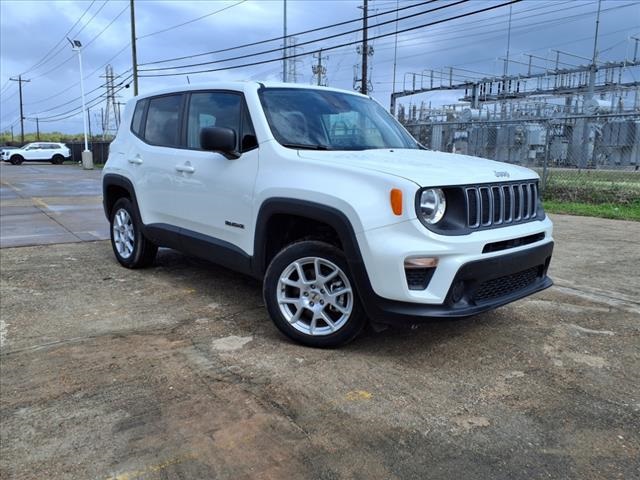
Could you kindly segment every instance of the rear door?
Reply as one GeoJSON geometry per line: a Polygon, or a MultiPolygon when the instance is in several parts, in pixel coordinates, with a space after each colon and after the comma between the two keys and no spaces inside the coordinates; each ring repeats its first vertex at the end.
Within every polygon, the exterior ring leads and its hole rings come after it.
{"type": "MultiPolygon", "coordinates": [[[[144,119],[137,135],[130,135],[131,143],[126,153],[127,159],[134,184],[142,220],[146,225],[157,224],[164,226],[180,226],[186,206],[178,191],[184,180],[176,173],[176,166],[180,161],[184,151],[181,147],[181,130],[183,105],[185,96],[180,93],[149,98],[144,119]]],[[[136,120],[134,112],[134,125],[136,120]]]]}

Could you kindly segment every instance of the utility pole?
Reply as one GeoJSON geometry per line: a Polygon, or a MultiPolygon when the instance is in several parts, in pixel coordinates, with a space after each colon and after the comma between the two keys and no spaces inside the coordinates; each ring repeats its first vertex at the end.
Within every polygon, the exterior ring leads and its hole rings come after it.
{"type": "Polygon", "coordinates": [[[17,78],[10,78],[11,81],[17,81],[19,84],[19,92],[20,112],[20,116],[21,138],[21,143],[24,144],[24,121],[23,106],[22,83],[29,82],[32,80],[23,80],[20,74],[17,78]]]}
{"type": "Polygon", "coordinates": [[[11,140],[13,144],[14,141],[14,134],[13,125],[11,125],[11,140]]]}
{"type": "Polygon", "coordinates": [[[135,13],[134,0],[130,0],[131,33],[132,60],[133,76],[133,80],[134,96],[138,96],[138,72],[137,55],[136,44],[135,21],[135,13]]]}
{"type": "Polygon", "coordinates": [[[361,84],[361,88],[360,92],[365,95],[367,94],[368,78],[367,79],[368,69],[368,58],[369,54],[368,41],[368,0],[363,0],[363,24],[362,33],[363,37],[362,50],[362,65],[361,84]]]}
{"type": "MultiPolygon", "coordinates": [[[[317,55],[317,60],[318,60],[317,64],[312,66],[312,72],[315,76],[316,74],[317,82],[318,87],[323,85],[322,80],[326,73],[326,67],[322,63],[323,58],[322,52],[322,48],[317,55]]],[[[314,53],[314,58],[316,55],[314,53]]]]}
{"type": "MultiPolygon", "coordinates": [[[[399,0],[396,0],[396,17],[395,28],[394,51],[393,72],[392,93],[395,93],[396,81],[397,54],[398,38],[398,20],[399,0]]],[[[395,117],[395,102],[392,97],[391,105],[390,106],[391,114],[395,117]]]]}
{"type": "Polygon", "coordinates": [[[36,124],[37,136],[36,135],[37,141],[40,141],[39,121],[39,120],[37,116],[35,119],[36,120],[36,124]]]}
{"type": "Polygon", "coordinates": [[[288,44],[287,35],[287,0],[283,0],[283,44],[282,77],[282,81],[286,83],[287,81],[287,48],[288,44]]]}

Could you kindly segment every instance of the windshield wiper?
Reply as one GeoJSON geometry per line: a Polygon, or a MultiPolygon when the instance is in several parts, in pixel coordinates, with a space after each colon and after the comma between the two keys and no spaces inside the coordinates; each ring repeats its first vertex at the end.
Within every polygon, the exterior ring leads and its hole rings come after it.
{"type": "Polygon", "coordinates": [[[284,147],[305,150],[331,150],[331,147],[325,145],[317,144],[306,144],[288,143],[284,143],[282,144],[284,147]]]}

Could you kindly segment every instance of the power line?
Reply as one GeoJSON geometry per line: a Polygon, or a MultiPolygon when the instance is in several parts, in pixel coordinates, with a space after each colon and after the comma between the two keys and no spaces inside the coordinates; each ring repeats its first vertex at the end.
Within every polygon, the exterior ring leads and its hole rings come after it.
{"type": "MultiPolygon", "coordinates": [[[[47,117],[40,118],[40,121],[49,122],[59,121],[65,119],[70,118],[82,112],[82,106],[78,106],[64,112],[54,115],[47,117]]],[[[104,96],[101,94],[97,96],[86,102],[87,108],[91,108],[97,105],[102,102],[104,96]]],[[[131,79],[133,75],[128,75],[125,79],[120,82],[117,89],[114,86],[114,94],[128,87],[127,81],[131,79]]]]}
{"type": "Polygon", "coordinates": [[[190,24],[211,16],[224,11],[230,9],[247,1],[248,0],[241,0],[233,4],[225,7],[210,13],[201,16],[191,20],[178,24],[147,34],[137,37],[137,41],[138,40],[159,34],[190,24]]]}
{"type": "MultiPolygon", "coordinates": [[[[126,7],[120,11],[114,19],[97,34],[93,38],[87,42],[83,48],[83,50],[87,48],[94,42],[128,9],[128,6],[124,6],[126,7]]],[[[40,78],[48,75],[57,70],[74,58],[73,53],[72,55],[54,67],[45,72],[34,77],[34,79],[40,78]]],[[[83,30],[81,30],[74,35],[76,36],[83,30]]],[[[87,23],[85,27],[89,24],[87,23]]],[[[63,47],[64,50],[66,47],[63,47]]]]}
{"type": "MultiPolygon", "coordinates": [[[[495,29],[490,31],[482,32],[474,35],[474,40],[461,44],[451,45],[450,41],[462,38],[469,38],[469,35],[465,34],[452,36],[440,35],[430,41],[431,45],[442,43],[447,43],[447,50],[453,50],[472,45],[477,44],[479,40],[485,41],[502,38],[502,34],[495,35],[495,29]],[[493,35],[489,37],[485,36],[493,35]]],[[[548,25],[563,24],[573,21],[592,15],[595,11],[586,12],[561,18],[553,21],[545,20],[533,23],[529,23],[512,28],[517,31],[516,36],[536,30],[539,25],[550,26],[548,25]]],[[[547,49],[552,47],[575,43],[585,40],[591,39],[593,37],[586,37],[570,42],[566,42],[560,45],[555,44],[527,51],[538,51],[547,49]]],[[[495,59],[491,57],[472,62],[468,62],[460,65],[469,65],[489,61],[495,59]]],[[[402,56],[400,59],[405,59],[423,56],[423,53],[402,56]]],[[[628,7],[629,5],[625,5],[603,10],[602,12],[628,7]]],[[[546,15],[544,14],[556,12],[557,10],[540,13],[529,18],[546,15]]],[[[627,29],[622,29],[602,35],[609,35],[629,30],[627,29]]],[[[380,50],[387,48],[392,48],[392,45],[386,45],[376,47],[380,50]]],[[[466,29],[453,30],[449,33],[454,33],[458,31],[466,31],[466,29]]],[[[386,60],[379,63],[389,63],[390,60],[386,60]]],[[[479,28],[489,27],[491,25],[488,24],[479,28]]],[[[414,40],[420,40],[416,36],[414,40]]],[[[455,67],[458,65],[451,65],[450,66],[455,67]]],[[[547,61],[552,61],[548,58],[547,61]]],[[[519,52],[521,54],[526,52],[519,52]]]]}
{"type": "MultiPolygon", "coordinates": [[[[34,105],[42,103],[57,97],[77,86],[81,83],[77,81],[64,89],[48,97],[29,103],[25,103],[26,106],[30,105],[34,105]]],[[[117,57],[125,51],[130,45],[130,43],[128,43],[113,56],[103,64],[84,77],[83,78],[85,81],[103,69],[106,65],[110,63],[117,57]]],[[[132,69],[128,69],[125,73],[129,72],[132,69]]]]}
{"type": "MultiPolygon", "coordinates": [[[[402,33],[419,29],[463,18],[492,10],[513,4],[518,3],[523,0],[512,0],[507,2],[493,5],[484,8],[435,21],[399,30],[397,33],[402,33]]],[[[147,75],[140,75],[146,77],[157,77],[183,75],[189,75],[241,68],[281,61],[282,57],[281,58],[260,61],[238,65],[218,68],[176,73],[155,74],[147,75]]],[[[346,46],[359,44],[361,41],[354,41],[332,46],[328,46],[322,47],[323,51],[332,50],[346,46]]],[[[375,40],[380,38],[384,38],[397,34],[393,30],[392,32],[371,37],[370,40],[375,40]]],[[[308,55],[319,52],[319,49],[301,54],[290,55],[286,58],[294,58],[299,56],[308,55]]]]}
{"type": "MultiPolygon", "coordinates": [[[[227,48],[190,55],[148,62],[139,65],[142,66],[165,63],[193,58],[236,50],[271,42],[284,40],[285,36],[280,36],[227,48]]],[[[362,21],[362,17],[333,24],[323,26],[287,35],[287,37],[292,36],[298,36],[341,26],[348,24],[362,21]]],[[[430,0],[403,7],[397,10],[400,11],[434,3],[439,0],[430,0]]],[[[368,16],[369,19],[395,12],[396,10],[393,10],[368,16]]]]}
{"type": "MultiPolygon", "coordinates": [[[[283,51],[282,47],[278,47],[251,54],[247,54],[233,57],[229,57],[219,60],[184,65],[165,67],[160,67],[141,70],[142,72],[163,71],[202,66],[242,59],[263,55],[270,53],[279,52],[283,51]]],[[[398,20],[405,20],[455,6],[463,3],[467,3],[470,0],[458,0],[458,1],[428,10],[426,10],[398,18],[398,20]]],[[[298,44],[298,46],[302,46],[315,43],[362,31],[361,27],[353,30],[326,36],[313,40],[309,40],[298,44]]],[[[381,22],[371,27],[372,28],[383,25],[395,23],[397,19],[392,19],[387,21],[381,22]]],[[[332,25],[325,28],[332,28],[336,25],[332,25]]],[[[260,43],[265,43],[269,41],[264,41],[260,43]]]]}
{"type": "Polygon", "coordinates": [[[78,24],[84,17],[92,7],[96,0],[93,0],[80,17],[52,48],[45,53],[41,59],[22,73],[23,75],[31,71],[39,66],[43,61],[48,60],[49,55],[62,43],[65,42],[66,38],[70,33],[78,24]]]}
{"type": "MultiPolygon", "coordinates": [[[[105,0],[95,13],[91,17],[73,36],[76,37],[89,25],[102,10],[108,2],[110,0],[105,0]]],[[[56,66],[41,74],[31,77],[34,79],[40,78],[44,76],[48,75],[73,59],[76,56],[72,55],[61,62],[56,66]]],[[[38,67],[41,67],[48,63],[52,60],[55,59],[58,55],[66,50],[66,44],[64,44],[54,53],[38,67]]]]}

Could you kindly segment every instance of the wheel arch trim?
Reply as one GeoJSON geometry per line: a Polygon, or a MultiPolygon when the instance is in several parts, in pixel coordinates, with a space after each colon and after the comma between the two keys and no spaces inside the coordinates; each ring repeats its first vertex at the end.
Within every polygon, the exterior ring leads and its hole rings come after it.
{"type": "Polygon", "coordinates": [[[128,192],[138,217],[141,218],[140,215],[137,199],[132,182],[127,178],[121,175],[115,174],[105,174],[102,179],[103,191],[103,208],[108,221],[110,218],[108,191],[109,187],[114,186],[120,187],[128,192]]]}

